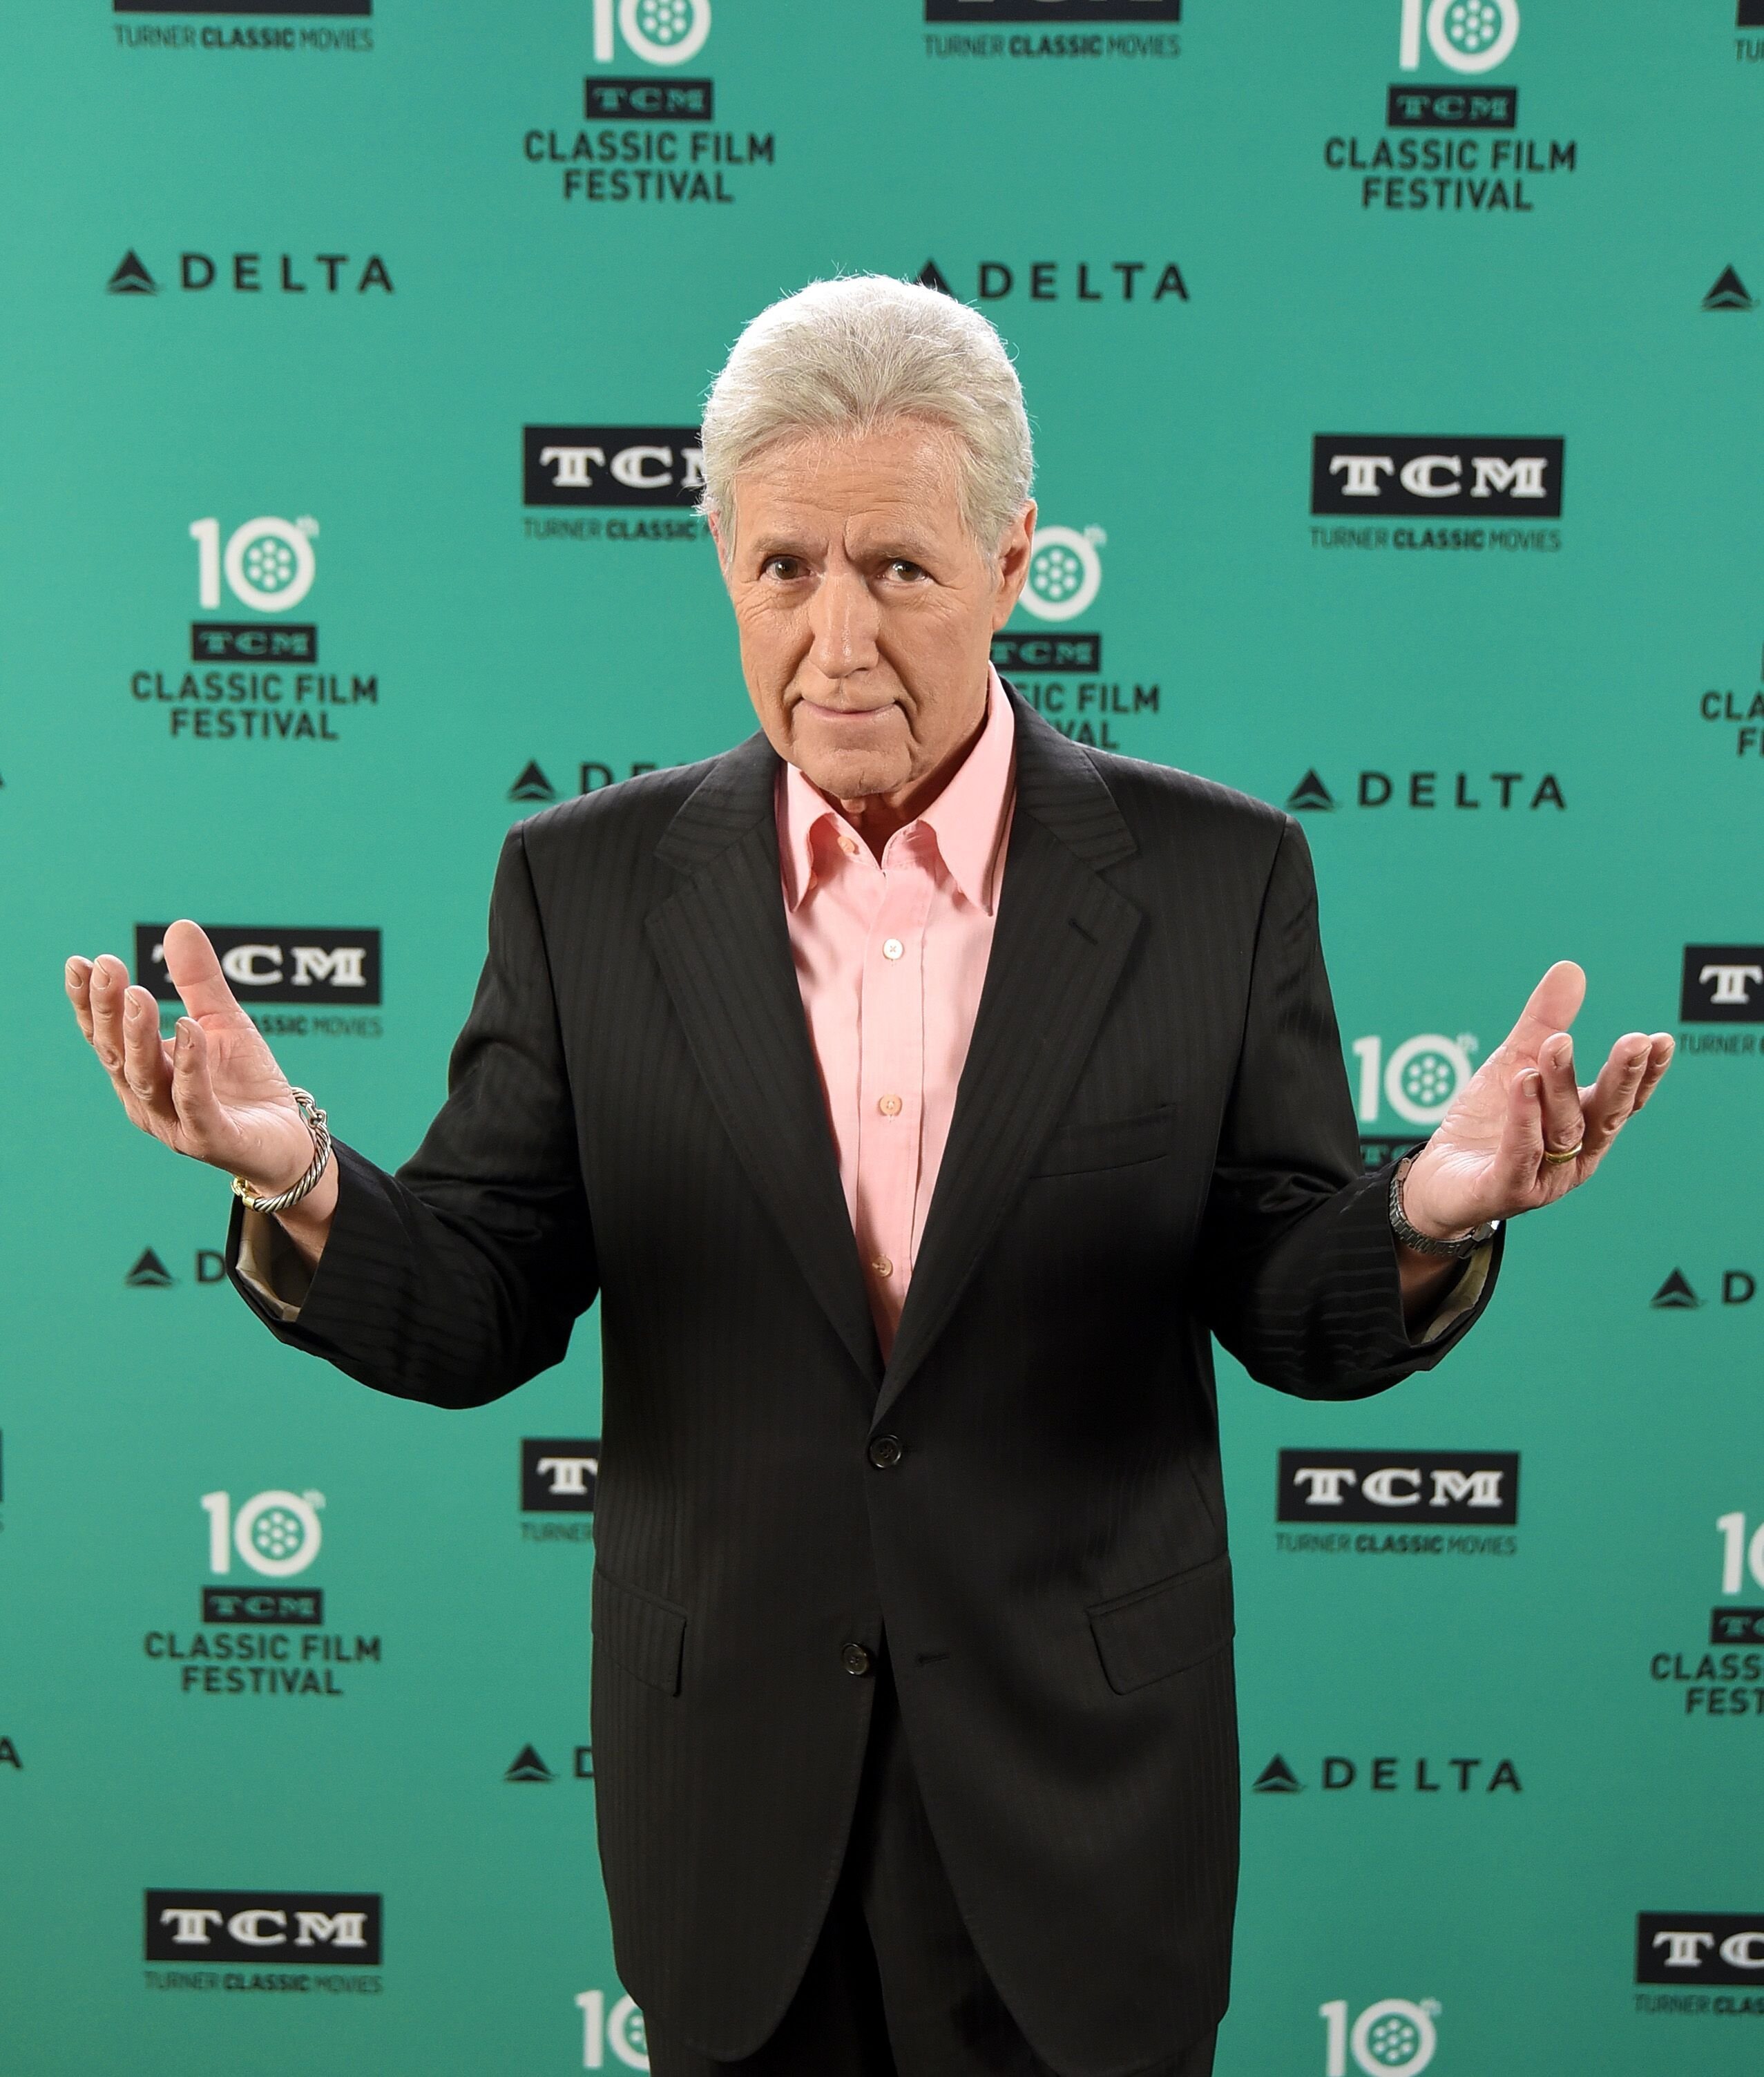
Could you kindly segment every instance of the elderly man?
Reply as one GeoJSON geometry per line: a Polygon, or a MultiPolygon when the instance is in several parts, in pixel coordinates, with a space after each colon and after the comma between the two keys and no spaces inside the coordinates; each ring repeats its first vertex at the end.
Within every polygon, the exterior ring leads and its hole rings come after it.
{"type": "Polygon", "coordinates": [[[1582,1088],[1567,1034],[1583,977],[1558,964],[1428,1142],[1391,1168],[1362,1173],[1303,839],[1284,814],[1186,774],[1080,749],[1046,726],[990,668],[989,645],[1023,586],[1034,527],[1030,432],[1011,361],[981,316],[929,289],[863,277],[813,285],[752,322],[711,390],[703,425],[707,501],[760,733],[706,764],[647,776],[537,815],[508,836],[491,899],[488,959],[438,1119],[396,1176],[327,1138],[322,1111],[286,1081],[193,924],[173,926],[165,955],[188,1013],[164,1045],[152,1000],[111,957],[69,963],[73,1006],[135,1124],[235,1176],[234,1280],[274,1333],[384,1392],[455,1407],[493,1400],[560,1359],[576,1318],[600,1294],[605,1381],[593,1627],[600,1838],[620,1975],[643,2009],[659,2077],[1204,2073],[1226,1996],[1238,1829],[1231,1612],[1209,1334],[1270,1386],[1316,1399],[1364,1396],[1438,1362],[1487,1303],[1507,1221],[1585,1180],[1667,1067],[1670,1038],[1631,1033],[1582,1088]]]}

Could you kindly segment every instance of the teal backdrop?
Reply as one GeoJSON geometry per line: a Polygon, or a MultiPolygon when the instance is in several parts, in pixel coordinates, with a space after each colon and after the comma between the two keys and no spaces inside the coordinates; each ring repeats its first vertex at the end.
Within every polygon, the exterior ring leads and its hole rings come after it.
{"type": "Polygon", "coordinates": [[[156,926],[183,914],[218,926],[287,1072],[375,1159],[402,1159],[432,1114],[481,958],[490,871],[505,828],[553,797],[723,749],[751,726],[713,552],[691,510],[691,433],[705,385],[742,323],[775,296],[839,269],[925,275],[990,315],[1016,354],[1037,429],[1042,539],[1001,656],[1060,726],[1291,805],[1313,847],[1346,1067],[1372,1160],[1428,1125],[1556,957],[1587,967],[1583,1059],[1636,1026],[1679,1034],[1673,1076],[1590,1191],[1515,1230],[1487,1319],[1438,1372],[1352,1406],[1284,1401],[1221,1364],[1240,1623],[1245,1873],[1222,2077],[1539,2077],[1756,2071],[1764,2052],[1764,1401],[1760,1380],[1764,339],[1764,6],[1741,0],[317,0],[289,13],[20,0],[6,22],[0,868],[5,890],[5,1355],[0,1392],[0,2068],[29,2077],[556,2073],[644,2067],[642,2023],[617,1981],[597,1867],[586,1696],[599,1348],[590,1317],[560,1368],[488,1409],[446,1414],[379,1397],[271,1342],[218,1278],[227,1187],[128,1131],[61,999],[62,958],[113,949],[152,980],[156,926]]]}

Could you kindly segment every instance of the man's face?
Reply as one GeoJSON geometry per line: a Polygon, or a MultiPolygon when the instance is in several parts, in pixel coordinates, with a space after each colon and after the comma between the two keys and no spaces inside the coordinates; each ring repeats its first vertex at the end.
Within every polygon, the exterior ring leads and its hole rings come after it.
{"type": "Polygon", "coordinates": [[[1008,618],[1026,579],[1035,508],[1029,504],[1009,531],[995,572],[965,530],[959,506],[954,436],[922,421],[903,420],[861,438],[788,440],[768,449],[736,480],[734,554],[726,558],[726,577],[738,622],[744,676],[762,727],[776,750],[830,797],[852,802],[877,794],[902,799],[955,759],[982,725],[991,635],[1008,618]]]}

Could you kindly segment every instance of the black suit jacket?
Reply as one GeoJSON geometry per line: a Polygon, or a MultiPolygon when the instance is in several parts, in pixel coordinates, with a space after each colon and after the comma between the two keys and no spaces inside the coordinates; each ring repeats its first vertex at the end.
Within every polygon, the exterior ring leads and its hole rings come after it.
{"type": "Polygon", "coordinates": [[[650,775],[544,812],[510,834],[492,897],[488,964],[451,1063],[449,1098],[414,1158],[393,1177],[343,1147],[335,1226],[297,1322],[275,1330],[380,1390],[453,1407],[490,1401],[560,1359],[576,1316],[601,1295],[605,1389],[593,1615],[598,1825],[620,1976],[636,2000],[718,2058],[752,2051],[780,2018],[815,1939],[845,1847],[875,1684],[847,1670],[848,1644],[890,1655],[917,1777],[951,1881],[988,1971],[1039,2054],[1071,2077],[1113,2077],[1177,2050],[1217,2020],[1226,2003],[1238,1815],[1231,1606],[1209,1334],[1267,1384],[1309,1398],[1360,1396],[1436,1362],[1470,1322],[1420,1350],[1405,1332],[1382,1172],[1362,1173],[1302,837],[1283,814],[1187,775],[1073,746],[1016,698],[1017,798],[988,972],[946,1150],[891,1361],[880,1358],[794,973],[779,880],[772,751],[760,736],[706,764],[650,775]],[[888,1434],[904,1449],[879,1468],[868,1445],[888,1434]]]}

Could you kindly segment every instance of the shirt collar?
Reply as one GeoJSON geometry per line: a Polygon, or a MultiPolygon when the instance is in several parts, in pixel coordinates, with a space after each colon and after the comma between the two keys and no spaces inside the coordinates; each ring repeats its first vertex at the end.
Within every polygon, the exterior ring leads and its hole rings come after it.
{"type": "MultiPolygon", "coordinates": [[[[963,764],[917,820],[931,830],[946,869],[967,901],[990,914],[996,900],[998,864],[1014,797],[1014,717],[995,669],[988,664],[987,717],[979,737],[963,764]]],[[[840,811],[793,765],[785,765],[778,797],[777,814],[780,869],[786,906],[793,913],[814,885],[814,833],[825,823],[838,834],[856,838],[856,831],[840,811]]]]}

